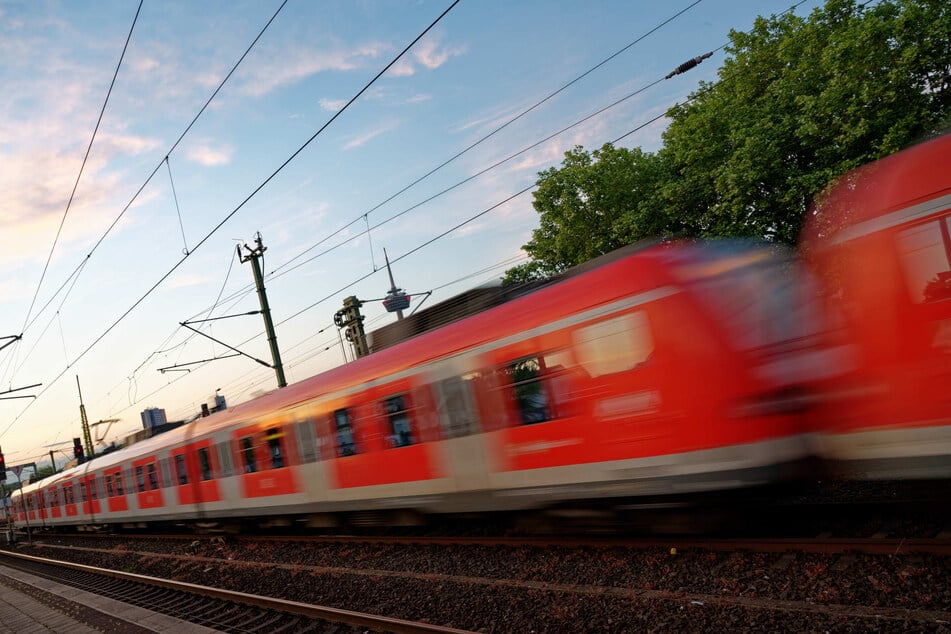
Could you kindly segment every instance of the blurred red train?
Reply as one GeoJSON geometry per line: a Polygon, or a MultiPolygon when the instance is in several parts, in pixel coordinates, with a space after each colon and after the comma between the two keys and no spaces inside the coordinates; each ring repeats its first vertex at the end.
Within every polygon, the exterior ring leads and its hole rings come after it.
{"type": "Polygon", "coordinates": [[[346,365],[28,485],[11,497],[17,525],[138,525],[151,522],[274,524],[298,521],[312,527],[371,512],[390,522],[428,514],[502,511],[567,506],[613,510],[648,496],[727,491],[785,481],[815,455],[846,476],[860,478],[947,478],[951,472],[951,135],[945,135],[847,174],[822,197],[809,217],[801,243],[804,266],[782,249],[741,242],[675,243],[625,249],[587,264],[530,293],[378,351],[346,365]]]}
{"type": "Polygon", "coordinates": [[[333,370],[28,485],[12,496],[17,525],[137,525],[148,522],[238,522],[323,524],[370,511],[394,522],[416,515],[546,508],[561,505],[610,509],[645,496],[732,490],[786,480],[812,453],[805,417],[818,387],[834,369],[822,350],[816,297],[788,250],[742,242],[664,244],[629,248],[587,264],[530,293],[384,349],[333,370]]]}
{"type": "Polygon", "coordinates": [[[946,478],[951,476],[951,134],[946,134],[846,174],[818,201],[800,240],[802,253],[820,281],[828,314],[833,317],[833,340],[848,347],[851,369],[832,380],[819,425],[818,450],[838,475],[856,478],[946,478]]]}

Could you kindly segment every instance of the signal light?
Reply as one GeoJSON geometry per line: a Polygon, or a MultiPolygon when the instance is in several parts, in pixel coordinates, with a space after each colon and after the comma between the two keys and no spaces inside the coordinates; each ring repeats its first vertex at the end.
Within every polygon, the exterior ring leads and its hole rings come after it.
{"type": "Polygon", "coordinates": [[[6,481],[6,470],[5,459],[2,452],[0,452],[0,481],[6,481]]]}
{"type": "Polygon", "coordinates": [[[74,455],[78,462],[78,464],[82,464],[85,460],[84,453],[82,445],[80,438],[74,438],[74,455]]]}

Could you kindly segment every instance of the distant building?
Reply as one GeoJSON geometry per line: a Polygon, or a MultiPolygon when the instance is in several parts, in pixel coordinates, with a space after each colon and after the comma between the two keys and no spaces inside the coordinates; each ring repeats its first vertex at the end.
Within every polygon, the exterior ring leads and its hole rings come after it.
{"type": "Polygon", "coordinates": [[[167,424],[166,414],[164,409],[156,408],[148,408],[141,413],[143,429],[150,430],[163,425],[167,424]]]}
{"type": "Polygon", "coordinates": [[[227,404],[224,396],[219,394],[217,392],[211,397],[211,401],[201,404],[201,417],[206,417],[214,413],[227,409],[227,404]]]}

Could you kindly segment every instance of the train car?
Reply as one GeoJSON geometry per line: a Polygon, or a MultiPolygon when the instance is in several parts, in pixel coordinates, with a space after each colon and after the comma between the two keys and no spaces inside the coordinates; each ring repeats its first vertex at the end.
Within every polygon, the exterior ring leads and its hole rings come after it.
{"type": "Polygon", "coordinates": [[[853,478],[885,479],[944,478],[951,476],[951,170],[951,134],[946,134],[868,165],[842,177],[817,202],[802,235],[802,252],[823,286],[822,298],[837,323],[831,337],[850,349],[852,369],[833,380],[818,437],[820,451],[838,475],[853,478]]]}
{"type": "Polygon", "coordinates": [[[580,267],[530,293],[384,349],[327,372],[93,460],[53,477],[27,486],[13,497],[20,525],[28,519],[40,526],[139,525],[150,522],[184,522],[205,525],[250,521],[265,525],[299,521],[314,527],[375,513],[396,522],[431,514],[513,511],[567,506],[619,508],[630,499],[734,490],[783,481],[793,475],[811,453],[804,422],[816,385],[828,369],[814,334],[823,328],[796,262],[781,248],[743,242],[662,244],[621,250],[580,267]]]}

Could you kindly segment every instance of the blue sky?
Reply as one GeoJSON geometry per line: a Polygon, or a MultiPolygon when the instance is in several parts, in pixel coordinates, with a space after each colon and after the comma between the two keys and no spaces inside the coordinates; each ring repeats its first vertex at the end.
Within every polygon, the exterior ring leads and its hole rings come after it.
{"type": "MultiPolygon", "coordinates": [[[[757,16],[785,11],[788,1],[703,0],[654,33],[416,185],[380,206],[403,188],[683,9],[693,2],[586,2],[463,0],[271,180],[266,180],[451,3],[427,1],[287,2],[179,145],[170,149],[277,9],[281,2],[144,1],[42,285],[40,280],[139,3],[0,1],[0,231],[0,336],[23,333],[22,340],[0,351],[0,391],[40,383],[15,394],[37,394],[38,399],[0,400],[0,442],[10,465],[44,458],[50,444],[66,451],[80,431],[76,378],[78,374],[90,421],[119,417],[103,441],[110,442],[140,428],[139,412],[150,405],[165,408],[171,420],[191,416],[219,388],[232,404],[276,387],[273,372],[243,357],[190,366],[192,372],[159,372],[159,368],[227,354],[228,350],[177,325],[187,319],[235,314],[258,309],[249,265],[236,262],[235,246],[263,234],[267,289],[289,382],[298,381],[343,362],[331,321],[344,297],[380,298],[389,286],[384,270],[353,284],[382,266],[385,247],[398,284],[413,294],[434,290],[428,305],[497,278],[520,258],[538,218],[527,192],[409,255],[417,247],[534,183],[538,172],[560,163],[564,151],[578,144],[590,150],[649,121],[714,76],[724,57],[721,51],[690,72],[662,83],[417,208],[417,204],[663,76],[682,62],[726,44],[730,29],[747,30],[757,16]],[[176,265],[175,270],[135,306],[176,265]]],[[[214,322],[210,334],[258,358],[270,359],[260,315],[214,322]]],[[[662,118],[620,143],[656,151],[667,122],[662,118]]],[[[377,301],[363,307],[370,330],[393,319],[377,301]]],[[[796,10],[801,16],[817,5],[809,1],[796,10]]]]}

